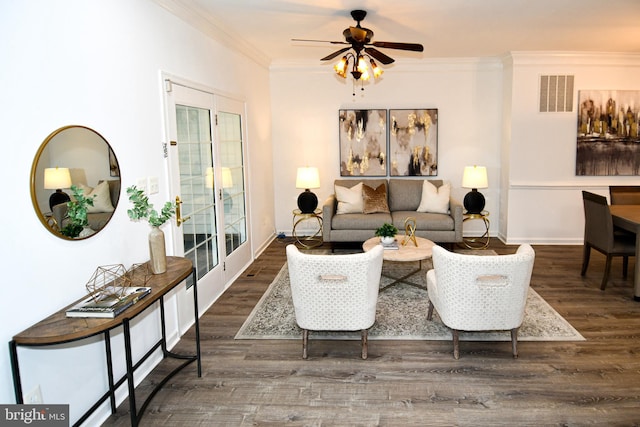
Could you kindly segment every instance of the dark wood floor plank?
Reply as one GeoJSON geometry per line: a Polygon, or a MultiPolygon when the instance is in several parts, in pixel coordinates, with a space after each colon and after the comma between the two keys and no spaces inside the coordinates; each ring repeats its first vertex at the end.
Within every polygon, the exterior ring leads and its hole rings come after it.
{"type": "MultiPolygon", "coordinates": [[[[437,425],[487,426],[542,425],[640,425],[640,303],[632,300],[634,261],[630,260],[629,277],[623,280],[620,260],[614,260],[610,281],[605,291],[599,290],[605,258],[594,251],[586,277],[580,276],[582,246],[534,246],[536,257],[531,286],[555,309],[588,339],[582,342],[518,342],[520,358],[512,359],[510,344],[506,342],[460,342],[461,358],[457,361],[452,358],[452,344],[448,341],[369,341],[369,359],[361,361],[359,341],[311,340],[308,360],[301,360],[301,340],[233,340],[235,334],[285,262],[285,242],[275,241],[206,313],[201,320],[203,363],[203,378],[198,378],[192,365],[173,378],[155,397],[142,420],[142,426],[332,426],[414,426],[437,425]]],[[[137,389],[142,396],[151,389],[156,379],[173,367],[165,360],[137,389]]],[[[128,405],[125,401],[104,426],[129,426],[128,405]]],[[[491,248],[502,254],[514,252],[516,248],[491,239],[491,248]]],[[[190,330],[175,349],[192,350],[194,336],[190,330]]]]}

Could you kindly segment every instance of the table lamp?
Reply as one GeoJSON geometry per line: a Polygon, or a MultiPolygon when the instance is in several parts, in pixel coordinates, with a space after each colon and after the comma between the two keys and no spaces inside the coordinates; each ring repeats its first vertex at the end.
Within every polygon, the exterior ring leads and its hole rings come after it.
{"type": "Polygon", "coordinates": [[[318,167],[299,167],[297,171],[296,188],[301,189],[306,189],[298,197],[297,201],[298,207],[302,213],[313,213],[319,203],[316,195],[309,190],[312,188],[319,188],[320,186],[318,167]]]}
{"type": "Polygon", "coordinates": [[[467,212],[471,214],[480,214],[484,208],[485,204],[485,197],[476,189],[481,188],[488,188],[488,183],[486,167],[482,166],[467,166],[464,170],[462,182],[462,188],[469,188],[473,189],[464,196],[463,204],[467,212]]]}
{"type": "Polygon", "coordinates": [[[70,172],[68,168],[62,168],[57,167],[53,168],[45,168],[44,173],[44,189],[55,189],[56,191],[52,193],[49,199],[49,205],[51,210],[53,210],[53,206],[63,203],[69,202],[70,198],[68,194],[62,191],[62,188],[70,188],[71,182],[70,172]]]}

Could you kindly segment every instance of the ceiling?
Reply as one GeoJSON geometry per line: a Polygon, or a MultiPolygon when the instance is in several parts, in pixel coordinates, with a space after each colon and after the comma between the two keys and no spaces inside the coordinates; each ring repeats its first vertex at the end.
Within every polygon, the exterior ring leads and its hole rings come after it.
{"type": "Polygon", "coordinates": [[[343,41],[342,31],[355,23],[349,12],[354,9],[364,9],[369,13],[361,25],[374,31],[373,41],[422,43],[425,49],[422,53],[385,49],[379,49],[399,61],[432,58],[471,57],[499,57],[513,51],[574,51],[640,53],[640,0],[370,0],[154,0],[206,33],[224,34],[224,42],[245,52],[252,51],[266,63],[316,61],[343,46],[326,43],[292,42],[292,38],[343,41]]]}

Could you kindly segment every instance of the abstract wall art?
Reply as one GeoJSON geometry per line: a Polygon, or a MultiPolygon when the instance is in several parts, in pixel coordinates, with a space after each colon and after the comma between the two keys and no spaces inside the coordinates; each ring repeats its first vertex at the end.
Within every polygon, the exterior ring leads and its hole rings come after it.
{"type": "Polygon", "coordinates": [[[577,145],[576,164],[576,175],[591,176],[631,176],[640,174],[640,140],[638,124],[640,120],[640,91],[622,90],[580,90],[578,95],[577,145]]]}
{"type": "Polygon", "coordinates": [[[438,109],[391,109],[389,113],[390,128],[389,133],[389,175],[394,177],[411,176],[436,176],[438,172],[438,109]]]}
{"type": "Polygon", "coordinates": [[[340,110],[339,111],[340,170],[340,176],[387,176],[386,152],[387,148],[387,117],[386,110],[382,109],[352,110],[340,110]]]}

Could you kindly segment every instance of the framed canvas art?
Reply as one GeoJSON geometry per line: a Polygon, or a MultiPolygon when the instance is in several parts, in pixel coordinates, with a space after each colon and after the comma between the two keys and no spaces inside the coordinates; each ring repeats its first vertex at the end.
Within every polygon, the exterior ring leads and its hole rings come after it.
{"type": "Polygon", "coordinates": [[[411,176],[436,176],[438,171],[437,153],[438,129],[438,109],[395,109],[389,111],[390,128],[389,133],[389,175],[394,177],[411,176]]]}
{"type": "Polygon", "coordinates": [[[386,154],[387,150],[387,119],[386,110],[382,109],[360,110],[346,110],[340,109],[339,114],[340,167],[340,176],[387,176],[386,154]]]}
{"type": "Polygon", "coordinates": [[[640,175],[640,134],[638,125],[640,120],[640,91],[626,90],[580,90],[578,95],[577,145],[576,164],[576,175],[591,176],[626,176],[640,175]]]}

